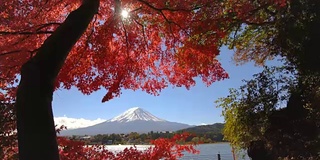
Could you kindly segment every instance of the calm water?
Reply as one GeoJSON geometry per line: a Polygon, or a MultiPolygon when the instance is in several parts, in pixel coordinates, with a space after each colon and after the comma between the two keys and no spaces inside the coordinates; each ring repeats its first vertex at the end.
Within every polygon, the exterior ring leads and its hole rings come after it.
{"type": "MultiPolygon", "coordinates": [[[[233,160],[232,152],[229,143],[218,143],[214,144],[204,144],[197,146],[197,148],[200,152],[200,154],[190,154],[186,153],[184,157],[181,158],[181,160],[218,160],[218,158],[217,154],[220,153],[221,159],[222,160],[233,160]]],[[[244,158],[241,156],[237,156],[237,160],[249,160],[251,159],[247,156],[244,157],[244,158]]]]}
{"type": "MultiPolygon", "coordinates": [[[[233,158],[230,145],[228,144],[230,143],[216,143],[214,144],[202,144],[197,146],[196,149],[200,151],[200,153],[198,154],[193,154],[185,153],[185,156],[180,159],[181,160],[218,160],[218,158],[217,154],[220,153],[221,159],[222,160],[233,160],[233,158]]],[[[123,151],[125,148],[129,148],[133,146],[131,145],[108,145],[104,146],[110,151],[117,152],[123,151]]],[[[137,149],[140,150],[144,150],[150,147],[152,145],[136,145],[137,149]]],[[[236,160],[250,160],[246,155],[245,157],[239,156],[238,155],[236,160]]]]}

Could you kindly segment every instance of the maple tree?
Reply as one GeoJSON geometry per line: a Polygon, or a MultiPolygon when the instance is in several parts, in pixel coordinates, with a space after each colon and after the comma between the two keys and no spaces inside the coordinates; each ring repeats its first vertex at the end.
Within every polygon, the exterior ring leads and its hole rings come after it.
{"type": "Polygon", "coordinates": [[[134,90],[141,89],[151,94],[158,95],[161,90],[169,85],[190,87],[196,84],[194,78],[200,76],[207,85],[228,77],[227,73],[222,69],[216,57],[219,53],[219,48],[231,33],[244,23],[251,24],[260,24],[267,16],[261,14],[261,10],[268,8],[276,10],[286,5],[286,0],[245,1],[241,0],[229,1],[199,0],[201,1],[185,0],[177,1],[169,0],[163,1],[147,0],[117,0],[113,1],[101,0],[64,1],[58,0],[34,1],[23,0],[19,1],[5,1],[0,7],[0,88],[3,92],[0,96],[16,102],[18,137],[20,159],[59,159],[51,105],[53,91],[58,88],[70,89],[74,85],[84,94],[88,94],[103,88],[108,91],[101,101],[107,101],[121,94],[121,88],[134,90]],[[120,12],[126,8],[129,12],[129,17],[121,17],[120,12]]]}

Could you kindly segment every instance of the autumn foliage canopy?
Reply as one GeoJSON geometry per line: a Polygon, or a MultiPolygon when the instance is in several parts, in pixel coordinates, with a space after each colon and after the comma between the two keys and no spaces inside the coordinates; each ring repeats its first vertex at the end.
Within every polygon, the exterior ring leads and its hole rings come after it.
{"type": "MultiPolygon", "coordinates": [[[[208,86],[215,81],[227,78],[227,74],[222,68],[216,57],[219,53],[219,48],[222,44],[222,39],[230,34],[234,28],[241,24],[244,20],[250,22],[260,22],[265,18],[256,14],[257,8],[263,4],[279,8],[287,3],[283,0],[266,0],[260,3],[253,1],[221,1],[205,0],[195,1],[191,0],[181,1],[130,0],[114,1],[101,0],[99,11],[87,30],[73,48],[66,61],[56,81],[56,86],[68,89],[74,86],[85,94],[89,94],[100,89],[106,89],[107,93],[102,101],[106,101],[121,93],[120,88],[137,90],[141,89],[156,96],[160,90],[171,84],[175,86],[184,86],[188,88],[196,83],[193,78],[200,76],[208,86]],[[125,18],[120,15],[121,10],[129,10],[129,16],[125,18]]],[[[8,91],[9,97],[14,97],[14,89],[19,79],[20,68],[27,60],[33,57],[46,38],[60,25],[69,13],[80,5],[80,1],[61,0],[39,1],[5,1],[0,7],[0,89],[8,91]]]]}
{"type": "MultiPolygon", "coordinates": [[[[153,1],[121,1],[121,8],[111,1],[105,0],[101,2],[99,12],[85,33],[73,48],[57,80],[57,87],[69,88],[75,85],[84,95],[105,87],[108,92],[102,101],[108,100],[120,94],[120,87],[130,89],[142,89],[149,93],[156,94],[170,83],[174,85],[190,87],[196,82],[192,79],[200,75],[207,84],[228,77],[215,57],[219,54],[217,47],[219,45],[217,40],[226,35],[218,26],[210,24],[213,17],[205,17],[213,12],[219,12],[218,6],[208,5],[209,1],[204,1],[194,5],[194,1],[173,1],[169,2],[153,1]],[[127,9],[131,12],[129,18],[123,18],[118,15],[121,9],[127,9]],[[200,10],[199,8],[206,5],[210,6],[200,10]]],[[[19,70],[22,64],[32,57],[43,42],[60,24],[70,12],[79,6],[80,2],[52,0],[53,1],[8,1],[1,6],[0,21],[0,55],[1,73],[0,77],[2,81],[1,88],[6,89],[18,81],[19,70]]]]}

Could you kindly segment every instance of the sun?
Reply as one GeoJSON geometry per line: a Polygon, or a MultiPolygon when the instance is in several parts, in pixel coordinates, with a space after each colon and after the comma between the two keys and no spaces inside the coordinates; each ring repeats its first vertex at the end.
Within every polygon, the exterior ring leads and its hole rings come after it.
{"type": "Polygon", "coordinates": [[[128,11],[124,9],[123,11],[122,9],[121,16],[124,18],[128,18],[129,16],[129,12],[128,11]]]}

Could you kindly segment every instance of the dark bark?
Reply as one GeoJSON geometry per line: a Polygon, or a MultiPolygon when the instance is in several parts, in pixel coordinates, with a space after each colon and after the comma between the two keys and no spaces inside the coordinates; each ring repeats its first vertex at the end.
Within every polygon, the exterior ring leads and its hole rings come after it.
{"type": "Polygon", "coordinates": [[[42,45],[35,56],[23,65],[21,69],[21,80],[18,88],[16,101],[17,119],[19,155],[19,160],[58,160],[59,156],[52,110],[52,99],[54,88],[54,83],[59,72],[68,54],[74,45],[82,35],[97,12],[99,7],[99,0],[85,0],[81,6],[70,14],[66,19],[46,41],[42,45]]]}

